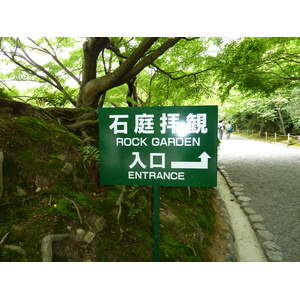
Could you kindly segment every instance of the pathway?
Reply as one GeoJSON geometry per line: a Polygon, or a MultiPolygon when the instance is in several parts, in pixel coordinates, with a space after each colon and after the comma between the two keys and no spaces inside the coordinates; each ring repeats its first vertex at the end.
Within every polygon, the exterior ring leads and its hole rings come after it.
{"type": "Polygon", "coordinates": [[[283,261],[300,261],[300,150],[289,148],[283,145],[273,144],[248,139],[233,135],[228,139],[222,139],[219,152],[219,165],[224,167],[230,178],[233,182],[239,183],[244,185],[242,193],[246,196],[251,198],[250,205],[254,210],[264,218],[264,223],[268,231],[274,235],[274,241],[281,249],[283,261]]]}

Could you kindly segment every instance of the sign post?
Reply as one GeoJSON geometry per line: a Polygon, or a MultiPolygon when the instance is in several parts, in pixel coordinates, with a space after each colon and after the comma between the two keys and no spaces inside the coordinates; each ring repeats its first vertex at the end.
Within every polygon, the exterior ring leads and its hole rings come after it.
{"type": "Polygon", "coordinates": [[[158,184],[154,185],[154,262],[159,262],[159,249],[160,229],[160,188],[158,184]]]}
{"type": "Polygon", "coordinates": [[[159,186],[193,186],[212,187],[217,185],[217,106],[174,106],[172,107],[138,107],[116,108],[99,108],[98,114],[99,120],[100,178],[101,185],[150,185],[154,187],[154,260],[159,261],[159,186]]]}

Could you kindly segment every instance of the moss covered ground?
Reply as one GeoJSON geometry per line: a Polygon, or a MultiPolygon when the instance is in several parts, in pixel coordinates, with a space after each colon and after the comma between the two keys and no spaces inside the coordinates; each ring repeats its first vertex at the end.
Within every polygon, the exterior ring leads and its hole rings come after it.
{"type": "MultiPolygon", "coordinates": [[[[119,207],[116,202],[122,190],[121,186],[107,186],[96,192],[83,195],[69,190],[48,190],[35,197],[27,199],[25,195],[19,203],[1,206],[0,213],[0,238],[8,232],[10,233],[6,243],[20,246],[27,254],[23,256],[12,250],[0,249],[0,261],[42,261],[40,246],[42,238],[49,234],[59,234],[68,232],[68,228],[81,228],[88,231],[90,225],[88,220],[100,216],[104,217],[107,225],[104,230],[97,234],[95,243],[91,249],[88,247],[79,249],[82,245],[75,246],[79,252],[79,261],[87,257],[93,261],[153,261],[153,214],[152,210],[153,196],[152,187],[127,187],[123,198],[121,215],[118,221],[119,207]],[[83,223],[81,224],[76,208],[70,200],[74,201],[79,209],[83,223]],[[132,197],[132,188],[137,190],[132,197]]],[[[161,192],[160,227],[160,261],[207,261],[207,249],[214,231],[215,219],[215,212],[212,205],[212,193],[210,188],[193,188],[189,197],[187,188],[162,187],[161,192]]],[[[59,261],[67,261],[68,257],[55,257],[59,261]]]]}
{"type": "MultiPolygon", "coordinates": [[[[95,236],[91,244],[81,240],[69,239],[54,244],[53,261],[114,261],[118,262],[153,261],[153,188],[144,186],[100,186],[98,178],[99,167],[94,155],[89,156],[81,146],[79,138],[70,132],[53,117],[45,112],[23,104],[1,100],[2,102],[0,109],[0,151],[4,153],[3,174],[4,189],[0,202],[0,240],[8,233],[0,248],[0,261],[10,262],[14,261],[35,262],[42,261],[41,242],[44,237],[50,234],[69,233],[75,235],[77,229],[94,232],[95,236]],[[106,226],[101,230],[95,231],[95,219],[104,218],[106,226]],[[14,245],[24,249],[26,256],[5,247],[4,245],[14,245]],[[122,194],[121,206],[116,204],[122,194]]],[[[216,226],[216,211],[213,204],[214,193],[212,188],[175,187],[161,187],[160,212],[160,261],[210,261],[209,248],[213,243],[216,226]]]]}

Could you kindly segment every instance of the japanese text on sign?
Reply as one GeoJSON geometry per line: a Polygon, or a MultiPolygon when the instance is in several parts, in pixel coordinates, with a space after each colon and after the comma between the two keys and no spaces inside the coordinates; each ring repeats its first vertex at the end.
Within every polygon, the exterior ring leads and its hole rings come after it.
{"type": "MultiPolygon", "coordinates": [[[[190,113],[186,118],[186,122],[179,122],[180,114],[178,113],[163,113],[160,119],[161,134],[165,134],[169,129],[172,134],[179,133],[186,134],[203,132],[201,133],[207,133],[206,122],[206,114],[196,114],[190,113]]],[[[154,114],[149,114],[143,113],[143,114],[135,116],[135,127],[134,132],[140,134],[154,134],[154,114]]],[[[129,118],[129,115],[111,115],[108,117],[114,119],[112,124],[108,127],[113,130],[114,134],[122,133],[124,134],[128,134],[128,128],[126,120],[129,118]]]]}

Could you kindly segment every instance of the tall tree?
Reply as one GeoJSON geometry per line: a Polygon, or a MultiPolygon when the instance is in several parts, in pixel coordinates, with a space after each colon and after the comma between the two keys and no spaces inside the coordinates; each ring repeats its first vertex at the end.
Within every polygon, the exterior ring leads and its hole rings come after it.
{"type": "Polygon", "coordinates": [[[233,40],[225,45],[218,55],[219,72],[217,78],[219,85],[219,92],[223,99],[226,99],[231,89],[234,88],[244,93],[268,96],[280,89],[287,88],[291,88],[299,85],[300,77],[300,39],[292,37],[251,37],[233,40]]]}
{"type": "MultiPolygon", "coordinates": [[[[40,91],[47,90],[49,96],[51,92],[57,91],[61,94],[59,104],[64,105],[67,101],[76,106],[76,97],[73,90],[68,86],[70,81],[74,81],[77,85],[81,85],[80,76],[81,64],[80,55],[77,49],[73,49],[74,45],[79,44],[76,39],[68,38],[42,38],[34,40],[30,38],[22,40],[19,38],[0,38],[0,52],[4,58],[1,63],[6,64],[12,71],[1,72],[0,82],[5,83],[6,80],[12,80],[20,82],[27,81],[39,83],[40,91]],[[66,51],[69,55],[65,55],[66,51]],[[53,87],[52,91],[49,87],[53,87]],[[10,61],[14,64],[9,64],[10,61]]],[[[47,97],[47,101],[54,105],[58,103],[51,103],[51,97],[47,97]]]]}
{"type": "Polygon", "coordinates": [[[85,55],[84,54],[83,73],[83,82],[81,86],[79,98],[77,103],[77,107],[88,106],[97,107],[99,99],[106,91],[114,87],[127,83],[129,84],[132,79],[136,76],[145,68],[152,63],[161,55],[176,44],[182,38],[176,38],[168,39],[153,49],[152,47],[159,38],[144,38],[126,59],[124,55],[120,55],[119,49],[115,48],[113,44],[109,45],[110,49],[125,59],[120,61],[120,65],[112,72],[100,77],[96,78],[96,65],[98,57],[103,50],[107,48],[110,40],[107,38],[92,38],[85,42],[83,47],[85,55]]]}
{"type": "MultiPolygon", "coordinates": [[[[123,93],[128,105],[145,105],[160,98],[166,100],[170,97],[181,99],[197,97],[207,82],[209,77],[203,75],[215,71],[214,57],[208,50],[212,43],[218,42],[218,39],[196,38],[123,38],[93,37],[85,39],[63,38],[44,38],[36,39],[2,38],[0,42],[0,52],[7,59],[14,63],[16,67],[12,72],[3,75],[2,80],[9,78],[16,80],[35,80],[42,84],[39,91],[46,95],[46,100],[51,103],[63,105],[69,102],[78,108],[86,106],[96,107],[102,106],[106,98],[107,94],[111,95],[111,90],[121,86],[127,88],[127,92],[123,93]],[[37,54],[42,54],[46,62],[42,62],[37,54]],[[79,49],[79,43],[83,44],[82,50],[79,49]],[[143,94],[143,100],[139,93],[143,94]],[[47,89],[50,85],[52,89],[47,89]]],[[[181,101],[173,99],[173,105],[181,101]]]]}

